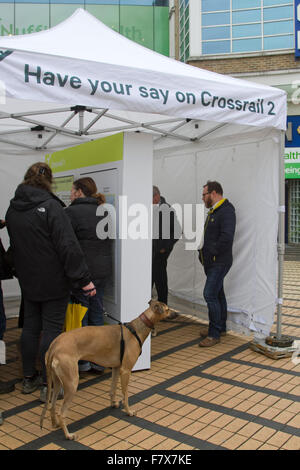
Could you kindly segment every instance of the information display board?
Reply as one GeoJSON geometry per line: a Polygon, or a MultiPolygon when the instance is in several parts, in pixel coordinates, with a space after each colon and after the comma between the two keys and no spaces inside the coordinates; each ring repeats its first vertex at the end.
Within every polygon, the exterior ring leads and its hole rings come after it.
{"type": "MultiPolygon", "coordinates": [[[[70,201],[70,194],[73,183],[77,178],[89,176],[93,178],[97,186],[98,191],[106,196],[106,206],[114,216],[115,228],[113,242],[113,273],[106,286],[104,296],[104,307],[108,314],[117,321],[128,322],[135,318],[148,308],[148,303],[151,298],[152,238],[151,220],[152,206],[152,137],[146,134],[132,133],[121,133],[55,152],[46,156],[47,163],[51,166],[54,176],[54,192],[68,205],[70,201]],[[131,229],[140,215],[133,208],[142,206],[149,215],[149,232],[147,238],[143,235],[132,236],[131,229]]],[[[143,351],[136,364],[134,370],[146,369],[150,367],[150,349],[151,335],[149,335],[143,346],[143,351]]],[[[115,322],[108,317],[106,321],[111,324],[115,322]]]]}

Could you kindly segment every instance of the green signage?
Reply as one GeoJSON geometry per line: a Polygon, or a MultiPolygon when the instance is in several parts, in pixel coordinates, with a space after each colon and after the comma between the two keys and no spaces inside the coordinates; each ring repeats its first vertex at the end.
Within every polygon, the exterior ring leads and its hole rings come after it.
{"type": "MultiPolygon", "coordinates": [[[[72,170],[75,168],[81,168],[115,161],[119,161],[123,159],[123,133],[117,134],[93,141],[85,143],[46,155],[45,160],[51,168],[53,173],[72,170]]],[[[71,181],[62,180],[61,182],[68,190],[72,182],[71,181]]],[[[62,185],[59,189],[62,190],[62,185]]]]}
{"type": "Polygon", "coordinates": [[[285,162],[285,179],[299,179],[300,177],[300,148],[290,147],[286,147],[284,156],[285,162]]]}

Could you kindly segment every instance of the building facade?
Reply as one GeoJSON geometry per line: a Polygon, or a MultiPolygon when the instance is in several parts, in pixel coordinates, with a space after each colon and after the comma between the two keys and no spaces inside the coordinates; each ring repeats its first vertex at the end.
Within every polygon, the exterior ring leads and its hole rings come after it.
{"type": "Polygon", "coordinates": [[[288,126],[286,136],[285,160],[286,194],[286,243],[300,244],[300,50],[300,0],[170,0],[170,8],[177,17],[178,33],[171,38],[170,50],[177,59],[198,67],[220,73],[284,89],[287,93],[288,105],[288,126]]]}
{"type": "Polygon", "coordinates": [[[28,34],[44,30],[54,26],[67,18],[78,8],[82,8],[89,12],[108,26],[132,40],[142,45],[165,55],[169,55],[169,0],[0,0],[0,35],[11,35],[28,34]]]}

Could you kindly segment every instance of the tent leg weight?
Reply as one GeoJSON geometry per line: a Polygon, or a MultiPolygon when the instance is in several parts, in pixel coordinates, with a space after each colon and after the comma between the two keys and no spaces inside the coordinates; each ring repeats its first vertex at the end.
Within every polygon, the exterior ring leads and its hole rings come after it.
{"type": "Polygon", "coordinates": [[[294,341],[291,337],[287,337],[281,336],[280,339],[275,336],[268,336],[266,339],[254,340],[250,343],[249,348],[254,351],[263,354],[268,357],[272,359],[277,360],[283,358],[291,357],[297,349],[297,347],[293,345],[294,341]]]}
{"type": "Polygon", "coordinates": [[[276,347],[285,348],[291,347],[294,341],[290,336],[281,335],[280,338],[275,335],[269,335],[265,340],[266,344],[270,346],[276,347]]]}

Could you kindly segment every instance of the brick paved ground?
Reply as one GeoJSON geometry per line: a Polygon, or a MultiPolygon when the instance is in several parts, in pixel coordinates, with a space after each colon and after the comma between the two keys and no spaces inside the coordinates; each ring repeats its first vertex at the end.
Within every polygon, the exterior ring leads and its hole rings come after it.
{"type": "MultiPolygon", "coordinates": [[[[153,450],[231,449],[246,450],[281,449],[300,450],[300,366],[293,363],[290,358],[274,360],[248,349],[251,338],[230,332],[215,348],[199,349],[199,325],[204,322],[183,312],[174,320],[161,323],[158,327],[158,335],[152,339],[152,353],[151,370],[134,372],[129,385],[130,403],[137,412],[137,417],[127,417],[122,410],[109,408],[110,372],[100,376],[89,375],[80,381],[79,388],[69,413],[69,431],[78,433],[78,441],[66,441],[61,430],[52,430],[48,415],[44,422],[45,427],[42,431],[39,426],[39,419],[43,406],[39,401],[39,391],[29,395],[21,395],[21,383],[17,381],[15,392],[0,396],[0,409],[3,413],[4,422],[0,429],[0,450],[17,449],[43,449],[47,450],[70,449],[128,449],[153,450]]],[[[286,261],[284,275],[284,296],[282,333],[300,340],[300,261],[286,261]]],[[[21,377],[21,368],[17,350],[17,342],[20,335],[16,317],[8,320],[6,337],[8,365],[0,367],[0,380],[16,380],[21,377]]]]}

